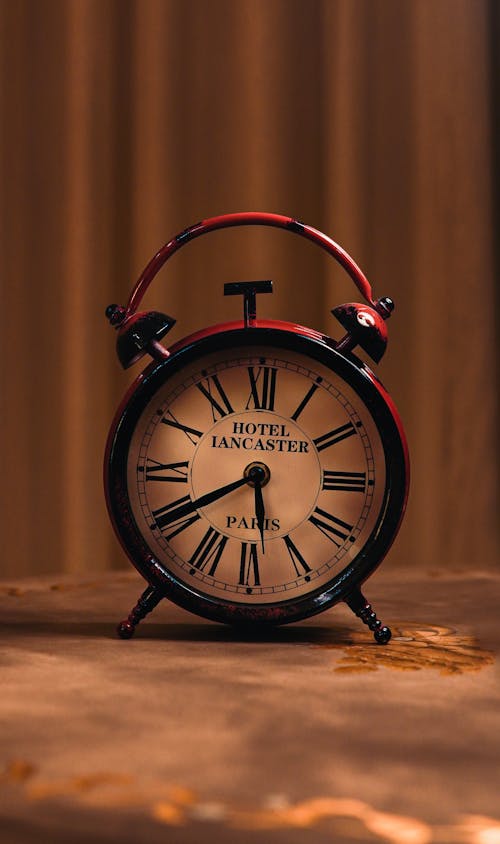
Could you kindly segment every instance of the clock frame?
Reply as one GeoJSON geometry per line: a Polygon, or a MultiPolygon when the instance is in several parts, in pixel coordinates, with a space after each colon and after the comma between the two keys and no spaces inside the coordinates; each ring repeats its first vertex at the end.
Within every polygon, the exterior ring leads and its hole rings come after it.
{"type": "MultiPolygon", "coordinates": [[[[132,293],[127,309],[111,305],[106,314],[118,329],[118,355],[126,367],[148,352],[153,359],[131,387],[117,411],[108,438],[104,466],[104,482],[110,519],[125,552],[149,585],[117,632],[128,639],[141,619],[165,597],[197,615],[225,623],[248,626],[284,624],[307,618],[343,601],[368,625],[378,643],[389,642],[391,630],[382,624],[361,591],[361,586],[380,564],[396,536],[406,505],[409,472],[407,445],[401,421],[390,396],[367,365],[351,351],[358,344],[378,360],[386,345],[385,319],[392,313],[392,300],[369,301],[374,308],[350,303],[332,311],[349,333],[339,342],[309,328],[276,320],[257,319],[256,295],[271,291],[271,282],[245,282],[226,285],[225,293],[243,295],[244,319],[203,329],[166,349],[159,341],[175,321],[157,312],[137,313],[137,303],[165,259],[191,237],[223,226],[261,222],[295,229],[304,225],[278,215],[242,214],[210,219],[173,239],[149,264],[132,293]],[[299,359],[311,365],[299,367],[321,382],[327,373],[354,398],[350,405],[361,431],[365,429],[357,411],[370,429],[364,440],[376,443],[375,473],[326,470],[319,453],[331,447],[334,454],[345,428],[360,448],[360,433],[349,420],[335,438],[316,432],[290,438],[299,417],[273,402],[233,407],[223,389],[214,400],[204,385],[210,386],[210,362],[216,360],[221,380],[225,366],[240,367],[255,379],[250,361],[265,363],[274,354],[284,367],[284,384],[299,359]],[[202,437],[180,461],[177,437],[183,425],[164,416],[185,386],[206,395],[215,425],[208,433],[185,421],[183,433],[194,432],[202,437]],[[309,465],[313,478],[318,457],[319,494],[304,493],[303,512],[290,529],[281,527],[276,501],[279,482],[284,495],[295,473],[309,465]],[[214,446],[231,444],[224,433],[241,431],[253,427],[259,418],[262,432],[288,435],[278,448],[308,452],[297,458],[265,454],[266,440],[244,440],[249,454],[219,453],[214,446]],[[168,461],[181,476],[164,476],[163,481],[181,480],[183,495],[177,498],[171,492],[181,484],[156,484],[165,453],[146,458],[146,447],[163,421],[170,428],[161,432],[161,444],[171,443],[168,461]],[[239,535],[218,500],[226,501],[225,482],[236,474],[226,500],[256,500],[253,523],[244,520],[244,533],[239,535]],[[360,507],[365,519],[341,519],[319,504],[325,489],[341,508],[347,499],[360,501],[362,492],[371,506],[360,507]],[[310,566],[293,539],[299,530],[313,546],[333,540],[322,568],[310,566]],[[288,585],[270,583],[271,565],[278,570],[287,551],[297,575],[288,585]],[[266,524],[263,502],[274,496],[274,505],[266,524]],[[253,580],[243,579],[248,555],[248,573],[253,563],[253,580]],[[343,475],[352,486],[338,486],[338,475],[343,475]],[[271,536],[272,516],[278,526],[276,537],[271,536]],[[241,561],[239,581],[237,553],[241,544],[241,561]],[[154,490],[150,507],[147,487],[154,490]],[[282,472],[274,470],[286,465],[288,474],[282,472]],[[217,579],[225,566],[225,580],[217,579]]],[[[349,271],[365,296],[367,281],[350,257],[349,271]]],[[[330,250],[339,261],[338,246],[327,238],[330,250]]],[[[295,488],[299,514],[301,505],[299,486],[295,488]]],[[[337,470],[349,468],[332,461],[337,470]]],[[[256,382],[249,381],[251,390],[256,393],[256,382]]],[[[320,388],[312,385],[306,395],[320,388]]]]}

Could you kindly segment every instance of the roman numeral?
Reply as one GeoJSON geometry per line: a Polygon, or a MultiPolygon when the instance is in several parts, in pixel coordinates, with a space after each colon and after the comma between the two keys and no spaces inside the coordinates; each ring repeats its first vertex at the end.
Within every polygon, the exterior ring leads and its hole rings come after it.
{"type": "Polygon", "coordinates": [[[325,434],[313,440],[314,443],[318,451],[321,451],[357,433],[356,432],[354,425],[350,422],[325,434]]]}
{"type": "Polygon", "coordinates": [[[291,417],[295,421],[296,421],[318,388],[317,384],[312,385],[307,393],[304,397],[291,417]]]}
{"type": "Polygon", "coordinates": [[[242,542],[240,564],[240,569],[239,584],[247,586],[260,586],[260,579],[258,563],[258,559],[257,544],[242,542]]]}
{"type": "Polygon", "coordinates": [[[198,430],[182,424],[179,422],[171,411],[167,411],[161,420],[162,423],[182,431],[188,438],[192,444],[196,445],[198,440],[202,437],[203,433],[198,430]]]}
{"type": "Polygon", "coordinates": [[[289,536],[284,536],[283,539],[285,543],[293,565],[297,576],[301,576],[301,575],[311,571],[311,569],[293,542],[289,536]],[[299,571],[299,566],[303,570],[299,571]]]}
{"type": "Polygon", "coordinates": [[[205,378],[204,382],[201,382],[196,385],[202,394],[209,400],[211,408],[213,420],[214,422],[230,413],[234,412],[232,407],[222,386],[217,375],[205,378]]]}
{"type": "Polygon", "coordinates": [[[274,411],[277,369],[270,367],[264,366],[258,367],[256,373],[254,367],[248,367],[248,371],[251,389],[251,393],[246,405],[247,411],[252,403],[255,409],[274,411]]]}
{"type": "Polygon", "coordinates": [[[213,527],[209,527],[205,535],[189,560],[189,563],[200,571],[205,571],[205,569],[211,562],[211,566],[208,574],[213,577],[227,542],[229,538],[216,531],[213,527]]]}
{"type": "Polygon", "coordinates": [[[340,539],[344,542],[348,537],[353,527],[353,526],[333,516],[327,512],[317,507],[308,520],[321,531],[324,535],[338,547],[343,543],[337,542],[336,537],[340,539]]]}
{"type": "Polygon", "coordinates": [[[366,473],[362,472],[346,472],[323,470],[323,482],[322,489],[328,491],[341,491],[364,492],[366,483],[366,473]]]}
{"type": "Polygon", "coordinates": [[[175,482],[179,482],[186,483],[188,479],[188,461],[163,464],[149,457],[145,467],[138,467],[138,471],[145,472],[146,481],[175,482]]]}
{"type": "Polygon", "coordinates": [[[171,528],[170,532],[164,534],[168,541],[201,518],[197,512],[190,513],[183,518],[177,519],[172,519],[172,510],[177,509],[180,505],[186,504],[192,500],[189,495],[186,495],[168,505],[151,512],[157,527],[164,533],[166,528],[171,528]]]}

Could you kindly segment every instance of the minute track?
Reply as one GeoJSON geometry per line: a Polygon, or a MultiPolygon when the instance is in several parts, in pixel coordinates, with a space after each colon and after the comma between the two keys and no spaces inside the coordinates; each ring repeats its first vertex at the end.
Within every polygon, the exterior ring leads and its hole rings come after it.
{"type": "Polygon", "coordinates": [[[367,483],[375,476],[371,468],[373,432],[365,429],[366,420],[341,383],[328,377],[327,370],[287,361],[264,346],[262,357],[237,354],[188,373],[183,381],[174,382],[167,395],[157,395],[140,454],[152,454],[160,465],[187,463],[188,481],[182,484],[189,498],[161,501],[164,494],[171,495],[168,483],[150,483],[140,487],[143,512],[154,526],[151,539],[167,570],[172,570],[195,591],[225,600],[230,593],[238,604],[267,605],[290,600],[324,584],[355,555],[376,490],[367,483]],[[272,480],[263,492],[264,518],[256,487],[246,490],[237,475],[251,456],[270,465],[272,480]],[[360,494],[357,476],[353,485],[357,492],[336,489],[338,473],[366,476],[367,494],[360,494]],[[224,410],[228,410],[213,377],[217,377],[233,412],[222,415],[198,386],[201,382],[224,410]],[[185,428],[202,434],[191,447],[185,428]],[[231,466],[236,468],[236,483],[242,487],[232,492],[231,466]],[[249,387],[249,369],[253,371],[257,400],[249,387]],[[320,440],[327,447],[318,449],[312,439],[320,440]],[[346,498],[329,506],[337,494],[346,498]],[[272,370],[276,371],[274,395],[272,389],[272,370]],[[274,410],[254,405],[274,404],[274,410]],[[318,512],[328,512],[337,523],[318,512]],[[268,367],[267,388],[263,370],[268,367]],[[173,425],[160,424],[166,417],[173,425]],[[278,450],[276,440],[286,446],[278,450]],[[268,439],[275,447],[268,450],[268,439]],[[162,407],[162,417],[155,414],[162,407]]]}
{"type": "MultiPolygon", "coordinates": [[[[314,400],[314,418],[317,430],[317,412],[323,413],[322,406],[335,407],[338,399],[342,399],[341,408],[349,408],[348,404],[321,374],[313,370],[299,374],[268,353],[265,360],[247,361],[243,358],[217,366],[215,371],[208,366],[201,373],[202,378],[195,376],[190,382],[203,396],[204,417],[205,423],[207,414],[217,417],[195,446],[193,469],[189,468],[189,482],[191,489],[206,489],[206,482],[200,483],[197,473],[196,462],[200,448],[207,448],[208,443],[222,454],[213,465],[216,477],[218,460],[228,461],[221,445],[230,444],[235,455],[239,452],[243,456],[244,448],[237,449],[235,439],[244,438],[245,449],[256,445],[260,447],[260,442],[268,439],[270,435],[278,435],[285,441],[294,444],[294,438],[304,436],[311,419],[309,403],[314,400]],[[255,404],[275,403],[276,393],[271,391],[272,383],[280,384],[280,395],[289,396],[289,379],[294,385],[295,400],[291,407],[296,409],[287,416],[279,416],[275,412],[258,407],[241,410],[241,388],[246,383],[242,374],[252,370],[254,388],[261,390],[251,402],[255,404]],[[230,395],[232,412],[220,413],[208,398],[206,391],[210,392],[222,409],[230,395]],[[296,429],[298,416],[302,425],[296,429]],[[240,374],[237,381],[232,372],[240,374]],[[273,369],[277,373],[276,378],[272,378],[273,369]],[[199,389],[200,382],[204,385],[204,390],[199,389]],[[269,372],[266,379],[264,369],[269,372]]],[[[284,568],[277,582],[267,581],[269,585],[265,586],[257,557],[260,584],[239,584],[252,589],[252,595],[260,594],[262,589],[278,593],[283,587],[286,591],[297,588],[305,581],[316,580],[318,576],[317,563],[309,548],[310,539],[296,533],[297,523],[282,526],[275,510],[264,511],[262,518],[262,503],[257,486],[250,493],[250,501],[236,505],[236,515],[232,515],[234,507],[229,500],[223,511],[214,510],[218,501],[223,501],[233,487],[233,482],[197,497],[192,491],[189,498],[154,508],[155,530],[168,542],[186,536],[181,555],[183,570],[196,570],[196,566],[189,564],[194,551],[201,542],[201,557],[209,540],[202,541],[207,536],[200,531],[201,523],[192,517],[197,513],[203,521],[208,518],[209,524],[218,534],[247,541],[248,550],[256,542],[267,566],[276,566],[277,547],[273,541],[281,536],[290,538],[281,547],[285,556],[298,578],[296,587],[289,582],[284,568]],[[241,537],[241,532],[250,530],[254,532],[241,537]],[[217,511],[225,514],[223,519],[217,517],[217,511]],[[211,510],[203,514],[203,508],[209,506],[211,510]],[[215,500],[211,499],[213,494],[217,496],[215,500]],[[268,552],[271,556],[267,562],[268,552]]],[[[351,411],[349,416],[344,424],[330,430],[326,425],[323,430],[327,432],[315,438],[325,448],[315,449],[312,440],[308,440],[309,446],[304,445],[303,451],[279,450],[279,454],[309,453],[316,454],[323,452],[328,455],[327,448],[331,445],[343,455],[344,443],[354,442],[357,450],[362,454],[368,442],[363,428],[359,429],[359,416],[351,411]],[[362,436],[353,436],[359,432],[362,436]]],[[[338,549],[330,559],[327,566],[320,566],[323,578],[326,571],[332,569],[341,555],[346,553],[343,540],[335,530],[348,537],[350,527],[357,525],[357,534],[363,523],[358,523],[358,516],[355,520],[342,518],[342,512],[336,512],[332,519],[340,519],[337,523],[321,514],[327,511],[319,501],[318,507],[309,517],[306,512],[300,522],[307,520],[338,549]]],[[[217,575],[212,585],[213,589],[230,590],[234,569],[231,561],[235,552],[231,544],[224,543],[225,550],[216,565],[217,575]],[[224,561],[223,568],[219,571],[219,563],[224,561]]],[[[321,467],[315,498],[318,493],[345,492],[337,486],[340,470],[321,467]]],[[[164,404],[164,415],[159,419],[164,419],[166,414],[174,421],[173,429],[177,428],[181,420],[190,419],[190,428],[198,430],[193,412],[187,413],[184,405],[164,404]]],[[[360,484],[366,476],[366,472],[349,472],[342,473],[355,479],[350,484],[343,476],[341,486],[349,487],[349,491],[359,491],[360,484]]],[[[211,571],[211,561],[198,568],[198,574],[208,586],[205,576],[211,571]]],[[[302,492],[301,471],[292,474],[297,478],[297,493],[302,492]]],[[[246,561],[250,564],[249,573],[253,564],[253,551],[246,550],[246,561]]],[[[276,507],[275,493],[271,491],[269,500],[276,507]]],[[[267,452],[255,455],[265,460],[271,455],[267,452]]],[[[264,493],[264,498],[267,504],[268,493],[264,493]]],[[[251,456],[247,449],[245,457],[251,456]]],[[[248,395],[243,405],[248,404],[248,395]]],[[[180,555],[176,546],[175,555],[180,555]]],[[[200,424],[199,431],[205,426],[200,424]]],[[[214,533],[208,538],[213,539],[214,533]]]]}

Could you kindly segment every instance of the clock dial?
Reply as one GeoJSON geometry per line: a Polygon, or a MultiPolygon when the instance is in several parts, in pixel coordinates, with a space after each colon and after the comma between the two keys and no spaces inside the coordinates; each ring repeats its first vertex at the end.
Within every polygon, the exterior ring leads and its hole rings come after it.
{"type": "Polygon", "coordinates": [[[176,370],[145,406],[134,429],[128,453],[127,474],[128,499],[136,525],[160,566],[195,593],[235,603],[258,605],[290,601],[322,589],[354,561],[375,531],[385,505],[386,473],[384,451],[376,423],[355,389],[327,366],[299,351],[243,345],[213,352],[176,370]]]}

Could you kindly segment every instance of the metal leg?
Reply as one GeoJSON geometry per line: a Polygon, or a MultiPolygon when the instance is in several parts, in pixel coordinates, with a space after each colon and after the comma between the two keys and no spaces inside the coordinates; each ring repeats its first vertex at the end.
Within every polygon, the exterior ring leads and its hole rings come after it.
{"type": "Polygon", "coordinates": [[[120,637],[124,639],[130,639],[134,634],[135,628],[144,617],[153,610],[164,596],[162,592],[154,587],[149,586],[139,598],[137,603],[131,611],[128,617],[119,624],[117,628],[117,632],[120,637]]]}
{"type": "Polygon", "coordinates": [[[382,622],[378,618],[371,605],[362,594],[360,590],[356,590],[348,596],[345,601],[351,609],[374,634],[375,641],[379,644],[387,644],[392,636],[390,628],[386,626],[382,626],[382,622]]]}

